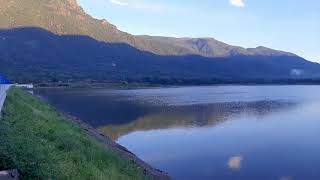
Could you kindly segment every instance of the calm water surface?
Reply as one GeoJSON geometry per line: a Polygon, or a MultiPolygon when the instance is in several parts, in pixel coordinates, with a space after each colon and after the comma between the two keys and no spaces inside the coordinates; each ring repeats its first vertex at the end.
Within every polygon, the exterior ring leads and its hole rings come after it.
{"type": "Polygon", "coordinates": [[[320,86],[214,86],[212,87],[194,87],[124,90],[108,90],[104,89],[96,90],[85,89],[79,90],[55,89],[39,90],[35,93],[41,95],[58,108],[77,116],[112,138],[122,145],[153,166],[169,173],[174,179],[181,180],[196,179],[239,180],[320,180],[320,86]]]}

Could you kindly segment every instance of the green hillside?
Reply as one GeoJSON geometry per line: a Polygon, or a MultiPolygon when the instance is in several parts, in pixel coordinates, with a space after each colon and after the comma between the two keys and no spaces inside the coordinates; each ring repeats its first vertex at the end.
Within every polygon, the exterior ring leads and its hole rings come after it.
{"type": "Polygon", "coordinates": [[[320,65],[306,60],[291,53],[271,49],[264,47],[250,48],[248,49],[236,46],[232,46],[211,38],[179,38],[144,36],[135,36],[121,31],[105,20],[98,20],[85,13],[75,0],[0,0],[0,72],[8,77],[11,81],[21,83],[32,83],[45,85],[58,82],[65,84],[71,84],[77,82],[122,83],[173,84],[208,84],[249,82],[260,83],[280,81],[285,83],[289,80],[305,79],[309,80],[320,79],[320,65]]]}
{"type": "Polygon", "coordinates": [[[9,0],[11,1],[4,0],[0,0],[1,5],[0,10],[0,28],[7,28],[31,26],[32,27],[40,27],[55,33],[60,34],[88,35],[97,39],[119,42],[117,41],[126,41],[130,39],[130,35],[121,32],[116,29],[116,27],[103,20],[97,20],[87,15],[77,3],[76,0],[9,0]]]}
{"type": "Polygon", "coordinates": [[[225,57],[237,55],[242,55],[253,56],[257,55],[290,56],[296,56],[293,54],[261,47],[257,48],[247,49],[236,46],[232,46],[214,39],[212,38],[177,38],[163,37],[141,36],[136,36],[120,31],[116,27],[105,20],[98,20],[85,13],[83,9],[78,5],[77,0],[0,0],[0,28],[30,27],[37,27],[42,28],[57,34],[72,35],[86,35],[101,41],[112,42],[123,42],[141,50],[151,52],[158,55],[199,55],[207,57],[225,57]]]}

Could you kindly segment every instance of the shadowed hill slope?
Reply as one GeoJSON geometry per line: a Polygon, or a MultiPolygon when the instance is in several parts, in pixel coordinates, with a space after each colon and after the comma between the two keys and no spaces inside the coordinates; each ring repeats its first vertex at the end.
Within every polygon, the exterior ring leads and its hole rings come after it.
{"type": "Polygon", "coordinates": [[[103,41],[98,41],[88,36],[70,35],[57,35],[43,29],[37,28],[18,28],[10,29],[0,30],[0,71],[7,75],[9,79],[18,82],[30,81],[35,82],[60,81],[67,82],[81,80],[118,81],[138,80],[151,81],[156,80],[159,84],[163,81],[171,81],[196,80],[209,81],[234,79],[232,80],[270,79],[316,77],[320,69],[319,65],[305,60],[296,56],[236,56],[225,58],[210,58],[199,56],[161,56],[137,49],[124,43],[107,43],[103,41]]]}

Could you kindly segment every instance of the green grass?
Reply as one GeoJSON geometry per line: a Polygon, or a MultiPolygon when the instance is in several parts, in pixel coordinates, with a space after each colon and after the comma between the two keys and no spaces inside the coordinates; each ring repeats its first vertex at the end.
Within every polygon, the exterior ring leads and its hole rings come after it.
{"type": "Polygon", "coordinates": [[[146,179],[141,170],[136,164],[120,158],[116,153],[107,150],[100,144],[90,137],[76,124],[63,117],[52,107],[45,102],[34,96],[26,92],[16,88],[11,88],[8,94],[3,113],[3,117],[0,121],[0,169],[18,169],[22,179],[97,179],[146,179]]]}

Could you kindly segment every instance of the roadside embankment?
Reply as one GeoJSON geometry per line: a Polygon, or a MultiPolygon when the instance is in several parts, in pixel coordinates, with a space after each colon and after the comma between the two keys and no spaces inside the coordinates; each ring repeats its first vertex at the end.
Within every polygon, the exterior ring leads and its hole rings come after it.
{"type": "Polygon", "coordinates": [[[2,111],[3,105],[5,101],[6,97],[6,93],[8,89],[9,89],[11,85],[4,84],[0,84],[0,112],[2,111]]]}
{"type": "Polygon", "coordinates": [[[99,134],[93,129],[80,122],[76,123],[57,111],[47,103],[36,97],[20,89],[13,87],[8,91],[7,96],[3,110],[3,116],[0,122],[0,169],[18,169],[21,179],[95,179],[99,180],[110,179],[110,180],[117,179],[169,179],[167,175],[150,167],[124,148],[107,138],[99,134]]]}

